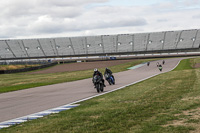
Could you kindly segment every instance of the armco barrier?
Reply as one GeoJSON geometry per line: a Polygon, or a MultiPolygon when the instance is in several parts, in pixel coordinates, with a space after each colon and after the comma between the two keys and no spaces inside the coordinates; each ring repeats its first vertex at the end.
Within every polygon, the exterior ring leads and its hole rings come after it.
{"type": "Polygon", "coordinates": [[[8,74],[15,73],[26,72],[40,69],[45,68],[56,65],[58,63],[56,62],[52,63],[49,63],[44,65],[33,67],[25,68],[21,69],[9,70],[0,70],[0,74],[8,74]]]}

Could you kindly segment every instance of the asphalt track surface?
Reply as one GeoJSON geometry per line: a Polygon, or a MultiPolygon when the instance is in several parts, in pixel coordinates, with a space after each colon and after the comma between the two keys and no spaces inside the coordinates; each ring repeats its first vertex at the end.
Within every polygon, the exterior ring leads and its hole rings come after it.
{"type": "MultiPolygon", "coordinates": [[[[58,84],[45,86],[32,88],[24,90],[17,91],[0,94],[0,122],[2,122],[20,117],[28,115],[39,112],[53,108],[71,103],[88,97],[94,96],[98,94],[94,88],[92,82],[92,78],[82,80],[58,84]]],[[[171,59],[166,59],[163,68],[162,72],[159,71],[157,67],[157,62],[162,63],[162,60],[150,62],[150,66],[144,65],[138,68],[118,73],[114,73],[116,84],[111,86],[105,80],[106,86],[103,92],[107,92],[117,88],[119,88],[127,85],[144,79],[161,73],[171,71],[179,62],[183,58],[175,58],[171,59]]]]}

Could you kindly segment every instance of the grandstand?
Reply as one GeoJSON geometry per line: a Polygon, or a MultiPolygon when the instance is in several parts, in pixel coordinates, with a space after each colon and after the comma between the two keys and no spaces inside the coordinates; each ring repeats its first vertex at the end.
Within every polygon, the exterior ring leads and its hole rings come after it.
{"type": "Polygon", "coordinates": [[[74,37],[47,38],[25,39],[18,39],[0,40],[0,60],[17,59],[26,59],[47,58],[70,57],[81,56],[89,56],[94,55],[92,56],[117,54],[127,54],[150,53],[156,53],[180,51],[198,51],[200,47],[200,34],[199,29],[191,29],[193,30],[170,31],[159,32],[145,33],[129,34],[107,35],[96,36],[74,37]]]}

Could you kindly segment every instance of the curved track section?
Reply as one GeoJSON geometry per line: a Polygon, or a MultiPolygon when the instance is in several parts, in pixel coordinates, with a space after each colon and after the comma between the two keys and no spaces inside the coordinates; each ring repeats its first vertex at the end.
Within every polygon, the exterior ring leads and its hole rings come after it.
{"type": "MultiPolygon", "coordinates": [[[[77,81],[58,84],[39,87],[23,90],[12,92],[0,94],[0,122],[6,121],[17,118],[40,112],[58,107],[62,107],[63,105],[75,103],[92,98],[98,96],[96,91],[93,86],[91,77],[90,79],[86,79],[77,81]]],[[[158,70],[157,65],[158,61],[161,65],[162,61],[163,60],[150,62],[150,66],[144,65],[135,69],[128,70],[123,72],[115,73],[114,74],[116,81],[116,85],[110,86],[105,80],[106,86],[104,93],[98,94],[100,95],[108,93],[118,89],[120,89],[133,84],[144,80],[159,74],[173,70],[177,65],[182,58],[174,58],[165,60],[165,65],[163,65],[163,71],[161,72],[158,70]]]]}

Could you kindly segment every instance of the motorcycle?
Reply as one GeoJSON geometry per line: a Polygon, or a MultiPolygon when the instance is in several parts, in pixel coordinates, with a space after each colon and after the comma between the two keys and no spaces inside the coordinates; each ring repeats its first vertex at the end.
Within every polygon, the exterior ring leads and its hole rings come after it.
{"type": "Polygon", "coordinates": [[[150,62],[147,62],[147,66],[151,65],[150,64],[150,62]]]}
{"type": "Polygon", "coordinates": [[[104,87],[101,77],[99,75],[95,75],[93,78],[93,80],[95,87],[96,88],[98,93],[101,92],[103,92],[104,88],[104,87]]]}
{"type": "Polygon", "coordinates": [[[162,70],[162,65],[159,65],[158,67],[161,72],[162,70]]]}
{"type": "Polygon", "coordinates": [[[109,85],[113,85],[112,84],[114,85],[115,84],[115,80],[113,76],[114,75],[112,75],[108,73],[107,73],[104,75],[106,80],[108,81],[109,85]]]}

